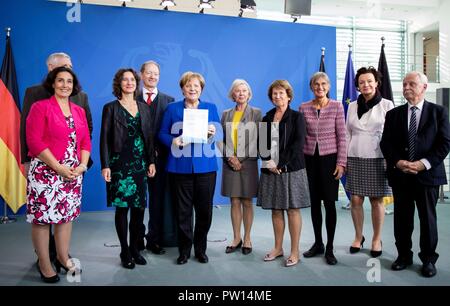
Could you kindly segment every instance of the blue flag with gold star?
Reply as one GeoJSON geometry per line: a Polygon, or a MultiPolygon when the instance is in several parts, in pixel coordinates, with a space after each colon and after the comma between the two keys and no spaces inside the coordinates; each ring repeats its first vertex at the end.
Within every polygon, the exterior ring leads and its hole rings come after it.
{"type": "Polygon", "coordinates": [[[350,50],[348,54],[347,67],[346,66],[345,80],[343,94],[342,102],[343,104],[345,114],[345,118],[347,117],[347,113],[348,105],[351,102],[356,100],[358,96],[354,80],[355,79],[355,75],[352,58],[352,51],[350,50]]]}

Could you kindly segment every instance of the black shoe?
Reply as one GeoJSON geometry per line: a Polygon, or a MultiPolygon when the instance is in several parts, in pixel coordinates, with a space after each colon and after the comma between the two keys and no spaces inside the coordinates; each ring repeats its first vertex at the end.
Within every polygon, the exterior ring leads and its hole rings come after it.
{"type": "MultiPolygon", "coordinates": [[[[377,251],[373,250],[371,250],[370,253],[373,258],[374,258],[378,257],[382,255],[382,250],[377,251]]],[[[382,246],[382,240],[381,242],[381,248],[382,246]]]]}
{"type": "Polygon", "coordinates": [[[133,255],[132,256],[132,257],[134,261],[135,264],[140,265],[146,265],[147,263],[147,262],[143,256],[138,253],[133,255]]]}
{"type": "Polygon", "coordinates": [[[436,275],[437,271],[435,266],[433,263],[429,262],[430,263],[423,264],[421,271],[422,276],[427,277],[432,277],[436,275]]]}
{"type": "Polygon", "coordinates": [[[121,262],[122,266],[127,269],[133,269],[135,268],[135,264],[132,259],[131,254],[127,253],[122,253],[120,254],[121,262]]]}
{"type": "Polygon", "coordinates": [[[303,256],[307,258],[313,257],[320,254],[324,254],[324,247],[323,243],[321,244],[314,243],[312,247],[307,251],[303,253],[303,256]]]}
{"type": "Polygon", "coordinates": [[[60,279],[58,275],[59,274],[56,274],[50,277],[47,277],[43,275],[39,267],[39,265],[37,268],[40,275],[42,281],[46,283],[55,283],[59,281],[60,279]]]}
{"type": "Polygon", "coordinates": [[[337,264],[337,260],[334,255],[332,249],[331,251],[327,251],[325,254],[326,263],[329,265],[335,265],[337,264]]]}
{"type": "Polygon", "coordinates": [[[400,257],[396,259],[391,266],[391,269],[395,271],[398,271],[406,269],[409,266],[413,264],[412,259],[406,260],[400,257]]]}
{"type": "Polygon", "coordinates": [[[365,242],[365,238],[363,235],[360,245],[360,247],[355,247],[351,246],[349,249],[349,250],[351,254],[358,253],[363,247],[363,243],[365,242]]]}
{"type": "Polygon", "coordinates": [[[227,253],[227,254],[235,252],[237,249],[241,248],[242,244],[242,239],[236,246],[232,246],[232,245],[226,247],[226,249],[225,253],[227,253]]]}
{"type": "Polygon", "coordinates": [[[69,268],[65,266],[56,258],[54,262],[54,263],[57,273],[59,273],[61,272],[61,268],[67,273],[71,272],[73,274],[71,275],[80,274],[82,273],[82,269],[80,269],[74,266],[70,268],[69,268]]]}
{"type": "Polygon", "coordinates": [[[157,244],[151,243],[147,243],[146,248],[146,249],[150,251],[154,254],[161,255],[166,253],[165,249],[160,246],[157,244]]]}
{"type": "Polygon", "coordinates": [[[204,252],[203,254],[199,254],[195,256],[201,264],[202,263],[208,263],[209,259],[207,255],[204,252]]]}
{"type": "Polygon", "coordinates": [[[177,259],[177,264],[180,265],[186,264],[188,262],[189,256],[185,255],[180,255],[177,259]]]}
{"type": "Polygon", "coordinates": [[[247,255],[251,253],[252,251],[252,247],[242,247],[242,248],[241,250],[244,255],[247,255]]]}

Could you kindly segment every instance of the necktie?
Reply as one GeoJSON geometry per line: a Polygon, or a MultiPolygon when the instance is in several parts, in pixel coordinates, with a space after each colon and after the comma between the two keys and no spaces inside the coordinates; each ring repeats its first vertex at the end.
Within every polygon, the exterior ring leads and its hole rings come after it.
{"type": "Polygon", "coordinates": [[[408,155],[409,161],[413,161],[415,160],[416,142],[416,131],[417,127],[416,122],[416,110],[419,109],[415,106],[414,106],[410,108],[411,110],[411,114],[409,127],[408,134],[408,142],[409,148],[408,155]]]}
{"type": "Polygon", "coordinates": [[[146,102],[148,105],[152,105],[151,104],[153,100],[152,99],[153,92],[148,92],[147,94],[148,96],[146,102]]]}

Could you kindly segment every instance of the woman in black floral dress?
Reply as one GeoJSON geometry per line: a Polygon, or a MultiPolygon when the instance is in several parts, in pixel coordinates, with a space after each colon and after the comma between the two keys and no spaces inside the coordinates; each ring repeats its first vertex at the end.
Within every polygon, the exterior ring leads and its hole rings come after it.
{"type": "Polygon", "coordinates": [[[152,122],[151,114],[148,107],[143,103],[135,101],[138,90],[139,77],[133,69],[120,69],[116,74],[113,81],[113,93],[118,99],[105,105],[103,109],[100,145],[102,168],[102,175],[107,183],[107,205],[116,207],[115,224],[121,247],[120,257],[123,266],[130,269],[134,268],[135,264],[146,265],[146,259],[140,255],[138,247],[139,225],[143,223],[144,214],[146,203],[146,196],[147,176],[152,177],[156,174],[154,162],[153,133],[150,123],[152,122]],[[130,242],[128,245],[128,210],[130,210],[130,242]]]}

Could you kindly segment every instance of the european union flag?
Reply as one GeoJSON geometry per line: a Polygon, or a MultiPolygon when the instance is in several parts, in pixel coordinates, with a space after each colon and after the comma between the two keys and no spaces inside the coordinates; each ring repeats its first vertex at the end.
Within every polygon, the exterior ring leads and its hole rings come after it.
{"type": "MultiPolygon", "coordinates": [[[[358,96],[354,80],[355,80],[355,75],[352,58],[352,52],[353,51],[349,50],[346,70],[342,102],[345,114],[345,118],[347,118],[347,112],[349,103],[356,100],[358,96]]],[[[345,188],[346,181],[346,177],[344,174],[341,179],[341,183],[345,188]]],[[[350,200],[352,196],[346,191],[347,198],[350,200]]],[[[350,207],[345,206],[346,209],[350,207]]]]}
{"type": "Polygon", "coordinates": [[[356,89],[354,79],[355,81],[355,75],[352,58],[352,52],[353,51],[349,50],[346,70],[343,94],[342,102],[343,104],[345,114],[345,118],[347,118],[347,114],[348,104],[351,102],[356,100],[358,96],[357,90],[356,89]]]}

